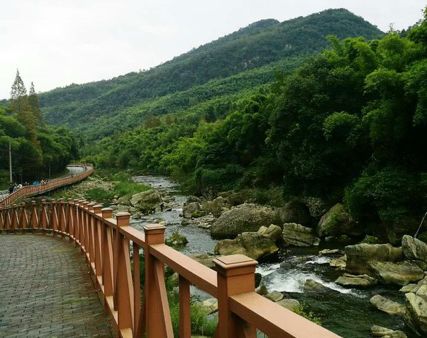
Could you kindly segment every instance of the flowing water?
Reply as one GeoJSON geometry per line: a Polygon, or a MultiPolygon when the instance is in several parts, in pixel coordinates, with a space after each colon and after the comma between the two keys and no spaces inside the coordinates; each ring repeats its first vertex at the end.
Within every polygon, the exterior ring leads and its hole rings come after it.
{"type": "MultiPolygon", "coordinates": [[[[342,273],[328,266],[330,258],[317,255],[320,248],[296,248],[282,252],[277,262],[263,263],[258,266],[257,270],[263,277],[263,282],[269,291],[278,291],[286,293],[289,297],[297,299],[302,303],[306,312],[310,312],[321,321],[322,325],[345,338],[359,338],[370,337],[370,327],[375,324],[389,328],[403,330],[411,338],[416,338],[405,326],[402,319],[380,312],[369,303],[369,299],[377,293],[394,300],[404,302],[404,296],[398,292],[398,288],[380,286],[364,290],[344,288],[333,282],[342,273]],[[307,279],[312,279],[328,288],[328,292],[320,293],[304,293],[304,284],[307,279]]],[[[187,254],[198,253],[212,253],[216,242],[210,236],[209,230],[200,228],[193,224],[181,227],[183,203],[188,199],[180,191],[178,185],[165,177],[143,176],[136,176],[134,181],[146,184],[165,193],[170,199],[168,206],[163,212],[158,211],[139,220],[132,220],[132,224],[136,227],[142,229],[143,225],[160,221],[166,221],[166,236],[177,230],[188,239],[188,245],[180,251],[187,254]]]]}

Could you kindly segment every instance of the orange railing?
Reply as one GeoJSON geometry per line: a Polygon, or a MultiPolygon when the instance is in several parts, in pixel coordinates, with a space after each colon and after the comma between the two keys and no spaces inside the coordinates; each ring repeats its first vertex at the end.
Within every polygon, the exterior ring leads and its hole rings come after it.
{"type": "Polygon", "coordinates": [[[0,208],[7,206],[12,204],[19,199],[43,194],[50,191],[57,189],[64,186],[70,185],[83,180],[92,174],[94,170],[91,165],[81,164],[73,164],[68,166],[74,166],[81,167],[85,170],[81,173],[60,178],[50,180],[45,184],[25,186],[13,192],[0,201],[0,208]]]}
{"type": "Polygon", "coordinates": [[[102,292],[104,304],[111,315],[120,337],[135,337],[166,338],[173,337],[171,318],[165,284],[164,266],[167,266],[179,274],[179,338],[191,338],[190,297],[190,285],[194,285],[218,299],[218,324],[215,336],[220,338],[255,337],[257,328],[269,337],[331,338],[337,335],[259,295],[255,291],[255,261],[243,255],[223,256],[214,260],[216,270],[211,269],[175,250],[164,243],[165,227],[160,225],[146,225],[143,233],[129,225],[130,213],[119,212],[113,217],[112,209],[84,201],[61,201],[61,200],[6,207],[0,210],[0,230],[7,231],[39,230],[70,238],[81,250],[85,256],[97,285],[102,292]],[[140,255],[143,251],[144,257],[145,280],[143,286],[140,279],[140,255]]]}

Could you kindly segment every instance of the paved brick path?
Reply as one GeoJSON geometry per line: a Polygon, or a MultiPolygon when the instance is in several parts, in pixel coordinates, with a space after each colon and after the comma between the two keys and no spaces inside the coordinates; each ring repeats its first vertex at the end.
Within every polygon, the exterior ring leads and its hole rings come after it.
{"type": "Polygon", "coordinates": [[[76,248],[65,240],[53,238],[49,235],[29,234],[0,234],[0,337],[112,337],[109,319],[105,312],[92,283],[87,266],[83,257],[76,248]]]}

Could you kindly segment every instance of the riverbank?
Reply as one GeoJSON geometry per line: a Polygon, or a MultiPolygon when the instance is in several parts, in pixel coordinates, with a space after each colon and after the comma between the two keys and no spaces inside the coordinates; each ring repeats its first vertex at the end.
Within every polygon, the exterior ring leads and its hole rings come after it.
{"type": "MultiPolygon", "coordinates": [[[[278,251],[258,266],[257,271],[262,278],[260,292],[286,306],[294,306],[299,303],[306,314],[319,321],[325,327],[344,337],[366,337],[370,336],[372,326],[377,325],[404,332],[407,337],[418,337],[406,326],[403,316],[392,316],[372,305],[370,301],[373,296],[380,295],[398,303],[405,304],[405,293],[399,291],[398,285],[378,283],[368,288],[358,288],[354,286],[345,287],[335,282],[345,272],[342,258],[345,250],[345,243],[334,241],[322,241],[319,246],[299,247],[285,245],[280,240],[277,244],[278,251]],[[324,249],[335,249],[331,251],[321,251],[324,249]]],[[[132,212],[131,224],[138,229],[149,223],[163,223],[166,227],[166,236],[168,240],[177,234],[186,238],[188,243],[177,248],[183,252],[196,258],[209,266],[220,240],[211,238],[212,226],[223,216],[241,208],[240,200],[233,194],[224,195],[217,199],[202,199],[182,194],[178,185],[165,177],[137,176],[133,178],[134,184],[142,186],[141,191],[130,196],[114,196],[112,207],[116,210],[128,210],[132,212]],[[234,200],[236,205],[226,205],[224,199],[234,200]]],[[[93,182],[81,183],[86,186],[71,188],[78,191],[76,198],[88,196],[83,190],[91,191],[95,188],[110,192],[114,190],[112,181],[99,182],[95,177],[93,182]]],[[[205,301],[207,296],[192,288],[192,294],[205,301]]],[[[301,221],[303,219],[302,214],[298,213],[301,221]]],[[[268,206],[258,207],[262,210],[268,206]]],[[[298,312],[299,307],[293,308],[298,312]]]]}

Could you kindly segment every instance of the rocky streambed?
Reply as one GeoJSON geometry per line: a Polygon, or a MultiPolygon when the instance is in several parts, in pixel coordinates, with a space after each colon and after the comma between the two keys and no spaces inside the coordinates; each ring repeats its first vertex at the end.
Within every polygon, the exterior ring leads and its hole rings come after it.
{"type": "MultiPolygon", "coordinates": [[[[427,337],[427,279],[424,272],[427,266],[427,244],[406,235],[399,247],[388,244],[374,244],[366,243],[351,245],[342,244],[348,240],[344,232],[352,233],[348,218],[340,205],[335,206],[321,217],[320,225],[316,229],[302,225],[308,222],[306,209],[286,207],[278,210],[245,202],[231,195],[225,195],[213,200],[205,200],[181,194],[178,185],[164,177],[138,176],[133,180],[152,186],[152,190],[133,197],[126,205],[115,205],[116,209],[133,211],[132,225],[141,229],[147,223],[162,222],[166,227],[166,235],[170,245],[210,266],[214,254],[243,253],[261,261],[257,269],[259,286],[257,291],[286,308],[300,312],[312,319],[320,321],[323,326],[344,337],[427,337]],[[329,236],[335,240],[324,241],[329,236]]],[[[214,310],[216,305],[209,298],[205,303],[214,310]]],[[[206,296],[194,290],[204,301],[206,296]]],[[[372,238],[366,238],[364,242],[373,242],[372,238]]]]}

